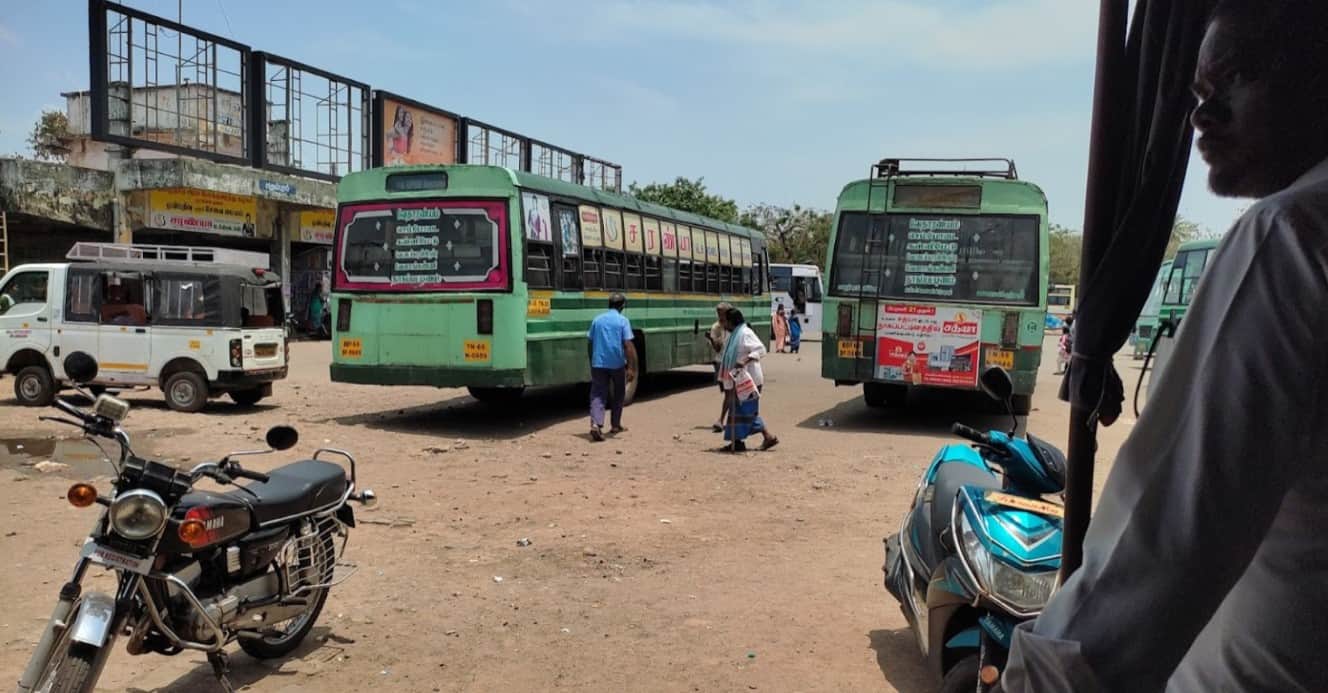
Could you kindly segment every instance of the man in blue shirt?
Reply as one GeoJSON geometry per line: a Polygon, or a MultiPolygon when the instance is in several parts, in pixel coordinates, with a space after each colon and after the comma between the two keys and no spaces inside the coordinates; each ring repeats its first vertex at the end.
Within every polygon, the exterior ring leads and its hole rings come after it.
{"type": "Polygon", "coordinates": [[[603,428],[606,400],[611,408],[611,435],[625,431],[621,421],[627,382],[636,378],[637,359],[630,322],[622,313],[626,300],[624,295],[615,292],[609,299],[609,309],[594,319],[587,334],[591,349],[591,391],[590,414],[592,424],[590,434],[594,441],[604,440],[603,428]]]}

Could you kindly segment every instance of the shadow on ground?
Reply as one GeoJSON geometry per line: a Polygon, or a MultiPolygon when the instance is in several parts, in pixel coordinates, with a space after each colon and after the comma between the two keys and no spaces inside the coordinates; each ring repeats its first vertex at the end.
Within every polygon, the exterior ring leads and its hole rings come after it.
{"type": "Polygon", "coordinates": [[[879,629],[868,633],[870,648],[875,652],[877,663],[887,683],[900,693],[932,693],[938,687],[939,683],[926,668],[924,659],[918,647],[913,633],[908,629],[887,630],[879,629]]]}
{"type": "MultiPolygon", "coordinates": [[[[846,430],[852,432],[883,433],[924,436],[947,435],[952,424],[958,422],[982,430],[996,429],[1008,432],[1013,422],[1000,406],[979,392],[933,390],[911,392],[904,406],[893,408],[869,408],[859,395],[806,418],[797,425],[801,428],[821,428],[846,430]]],[[[1022,433],[1026,425],[1026,417],[1020,417],[1019,428],[1022,433]]]]}
{"type": "MultiPolygon", "coordinates": [[[[514,402],[498,404],[480,402],[467,395],[458,396],[433,404],[404,408],[397,408],[342,417],[335,417],[329,420],[342,425],[360,425],[377,430],[473,438],[511,439],[526,435],[566,421],[588,417],[588,385],[579,385],[530,389],[514,402]]],[[[713,376],[710,372],[694,371],[671,371],[649,376],[641,385],[635,401],[640,404],[688,390],[714,386],[713,376]]]]}
{"type": "MultiPolygon", "coordinates": [[[[319,626],[312,629],[302,645],[285,658],[270,660],[255,660],[234,647],[228,648],[230,663],[229,682],[238,691],[261,682],[291,681],[344,653],[344,649],[328,627],[319,626]]],[[[142,688],[131,685],[125,689],[128,693],[195,693],[201,691],[222,691],[209,663],[201,660],[195,668],[178,679],[164,686],[151,688],[142,688]]]]}

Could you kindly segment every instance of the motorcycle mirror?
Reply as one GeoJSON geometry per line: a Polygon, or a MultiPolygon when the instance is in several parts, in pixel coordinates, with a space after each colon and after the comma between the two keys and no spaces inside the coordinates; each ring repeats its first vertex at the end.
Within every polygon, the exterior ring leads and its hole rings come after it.
{"type": "Polygon", "coordinates": [[[64,361],[64,368],[66,376],[75,383],[82,384],[92,381],[98,374],[98,364],[92,356],[83,351],[76,351],[69,354],[64,361]]]}
{"type": "Polygon", "coordinates": [[[1003,402],[1007,402],[1013,397],[1013,383],[1008,373],[1002,368],[998,366],[991,366],[982,372],[979,381],[980,388],[992,399],[1003,402]]]}
{"type": "Polygon", "coordinates": [[[289,426],[279,425],[270,428],[266,434],[265,438],[269,447],[274,450],[285,450],[295,446],[297,444],[299,436],[295,428],[289,426]]]}

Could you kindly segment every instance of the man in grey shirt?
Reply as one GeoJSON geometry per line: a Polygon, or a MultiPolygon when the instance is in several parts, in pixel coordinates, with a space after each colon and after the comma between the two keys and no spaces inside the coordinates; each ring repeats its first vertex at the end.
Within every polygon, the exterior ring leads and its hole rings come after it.
{"type": "Polygon", "coordinates": [[[1328,464],[1328,3],[1321,0],[1226,0],[1220,3],[1203,43],[1193,88],[1199,104],[1192,118],[1213,191],[1223,196],[1261,198],[1233,227],[1210,263],[1176,340],[1173,358],[1151,394],[1146,411],[1119,452],[1086,539],[1083,565],[1055,595],[1040,618],[1017,631],[1003,683],[1005,693],[1088,692],[1328,691],[1328,464]]]}

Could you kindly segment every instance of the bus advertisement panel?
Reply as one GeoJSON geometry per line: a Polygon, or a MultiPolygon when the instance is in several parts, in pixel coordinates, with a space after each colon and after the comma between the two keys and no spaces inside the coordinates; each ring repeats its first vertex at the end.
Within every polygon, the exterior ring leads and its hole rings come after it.
{"type": "Polygon", "coordinates": [[[877,328],[877,379],[927,386],[977,388],[979,341],[982,311],[973,309],[945,306],[900,304],[883,304],[880,309],[877,328]]]}

